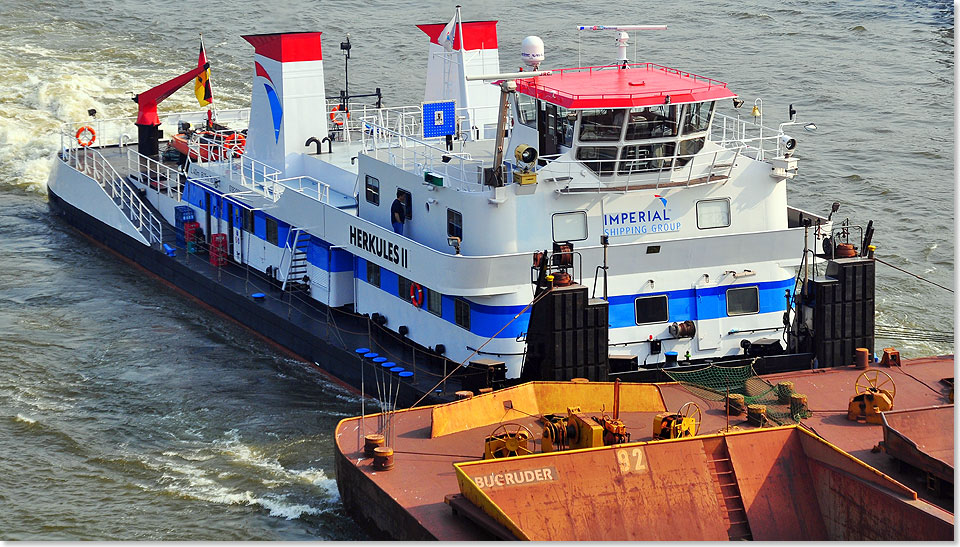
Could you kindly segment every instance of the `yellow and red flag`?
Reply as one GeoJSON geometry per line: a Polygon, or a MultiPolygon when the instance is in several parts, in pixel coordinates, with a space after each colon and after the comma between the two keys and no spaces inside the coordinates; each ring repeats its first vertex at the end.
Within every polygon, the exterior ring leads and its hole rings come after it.
{"type": "Polygon", "coordinates": [[[201,35],[201,43],[198,62],[198,68],[202,67],[206,69],[198,75],[195,80],[195,94],[200,106],[207,106],[213,102],[212,89],[210,81],[210,65],[207,60],[201,35]]]}

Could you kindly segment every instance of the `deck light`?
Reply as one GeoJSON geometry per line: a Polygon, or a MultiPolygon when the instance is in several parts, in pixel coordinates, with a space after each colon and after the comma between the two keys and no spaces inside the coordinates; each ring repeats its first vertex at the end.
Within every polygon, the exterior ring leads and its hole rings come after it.
{"type": "Polygon", "coordinates": [[[733,98],[733,105],[735,109],[738,109],[742,107],[744,103],[744,100],[739,98],[733,98]]]}
{"type": "Polygon", "coordinates": [[[808,123],[803,126],[805,130],[810,131],[815,131],[817,128],[816,124],[812,122],[811,122],[809,123],[808,123]]]}

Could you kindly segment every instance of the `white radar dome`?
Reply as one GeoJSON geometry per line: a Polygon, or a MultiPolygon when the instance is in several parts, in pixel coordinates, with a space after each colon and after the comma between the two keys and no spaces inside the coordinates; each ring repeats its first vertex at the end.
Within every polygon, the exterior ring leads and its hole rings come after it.
{"type": "Polygon", "coordinates": [[[544,59],[544,44],[542,39],[536,36],[529,36],[524,38],[521,44],[521,58],[526,65],[537,69],[544,59]]]}

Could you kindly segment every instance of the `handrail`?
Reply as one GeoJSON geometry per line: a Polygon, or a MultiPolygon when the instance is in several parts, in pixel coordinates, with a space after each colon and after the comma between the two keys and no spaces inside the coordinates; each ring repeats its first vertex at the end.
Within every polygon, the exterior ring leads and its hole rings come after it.
{"type": "Polygon", "coordinates": [[[446,182],[457,183],[452,185],[462,191],[477,192],[484,190],[483,181],[484,165],[482,161],[472,159],[469,154],[452,152],[415,137],[410,136],[370,120],[365,122],[371,127],[370,134],[364,133],[363,153],[377,158],[406,171],[421,175],[428,171],[442,176],[446,187],[446,182]]]}
{"type": "Polygon", "coordinates": [[[131,187],[124,183],[122,178],[110,163],[96,150],[84,147],[63,149],[61,156],[70,166],[95,180],[136,228],[147,240],[149,244],[162,244],[162,224],[131,187]]]}
{"type": "Polygon", "coordinates": [[[725,148],[711,152],[682,155],[677,154],[656,158],[635,159],[623,160],[616,158],[598,160],[582,160],[563,158],[552,159],[540,172],[544,178],[569,178],[569,182],[561,192],[575,188],[579,189],[592,188],[599,192],[608,190],[622,192],[640,190],[659,189],[666,186],[693,186],[725,180],[731,175],[733,167],[741,152],[740,148],[730,149],[725,148]],[[620,173],[621,164],[636,162],[660,162],[659,167],[620,173]],[[591,169],[595,175],[592,180],[576,176],[584,165],[591,169]],[[681,164],[678,160],[688,160],[681,164]],[[592,165],[598,167],[594,171],[592,165]]]}
{"type": "Polygon", "coordinates": [[[211,141],[202,142],[191,139],[188,143],[188,154],[190,161],[213,171],[217,171],[226,176],[232,181],[252,190],[276,202],[286,187],[279,183],[280,170],[256,159],[234,148],[226,146],[222,143],[211,141]]]}
{"type": "Polygon", "coordinates": [[[182,188],[180,184],[180,172],[150,157],[141,154],[132,148],[127,148],[127,169],[129,173],[139,173],[141,182],[157,192],[157,196],[162,193],[180,203],[182,188]]]}
{"type": "MultiPolygon", "coordinates": [[[[101,148],[111,146],[127,146],[137,141],[137,136],[134,127],[136,117],[98,118],[92,118],[88,120],[67,122],[60,125],[61,149],[81,147],[75,137],[76,130],[89,125],[96,132],[96,139],[89,148],[101,148]]],[[[164,115],[162,119],[161,128],[168,133],[172,130],[176,130],[179,122],[184,121],[199,124],[205,123],[207,114],[205,110],[172,113],[164,115]]],[[[249,122],[249,108],[242,109],[217,110],[217,121],[239,128],[249,122]]]]}

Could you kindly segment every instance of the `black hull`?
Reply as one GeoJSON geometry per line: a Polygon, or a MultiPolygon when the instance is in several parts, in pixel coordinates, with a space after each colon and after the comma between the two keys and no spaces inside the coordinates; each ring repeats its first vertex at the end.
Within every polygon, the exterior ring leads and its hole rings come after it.
{"type": "MultiPolygon", "coordinates": [[[[362,386],[367,394],[376,393],[375,375],[380,373],[370,363],[360,359],[353,350],[358,347],[370,347],[370,338],[364,333],[379,328],[364,317],[337,310],[328,310],[321,304],[315,304],[306,309],[293,310],[275,303],[271,306],[255,300],[242,291],[246,286],[241,282],[239,291],[202,272],[203,258],[196,256],[186,259],[194,262],[193,268],[180,259],[168,257],[159,249],[146,246],[65,201],[48,187],[50,209],[96,243],[101,244],[121,258],[142,268],[191,297],[253,331],[281,350],[299,359],[317,366],[335,381],[359,393],[362,386]],[[322,318],[334,312],[337,329],[322,318]]],[[[433,404],[451,400],[459,382],[448,382],[444,393],[436,394],[433,389],[438,372],[421,371],[413,383],[401,383],[397,397],[397,406],[409,406],[423,398],[422,404],[433,404]]],[[[400,340],[392,339],[387,341],[394,353],[414,350],[413,344],[405,344],[400,340]]],[[[178,249],[177,255],[185,255],[183,249],[178,249]]],[[[250,286],[250,293],[261,289],[250,286]]]]}

